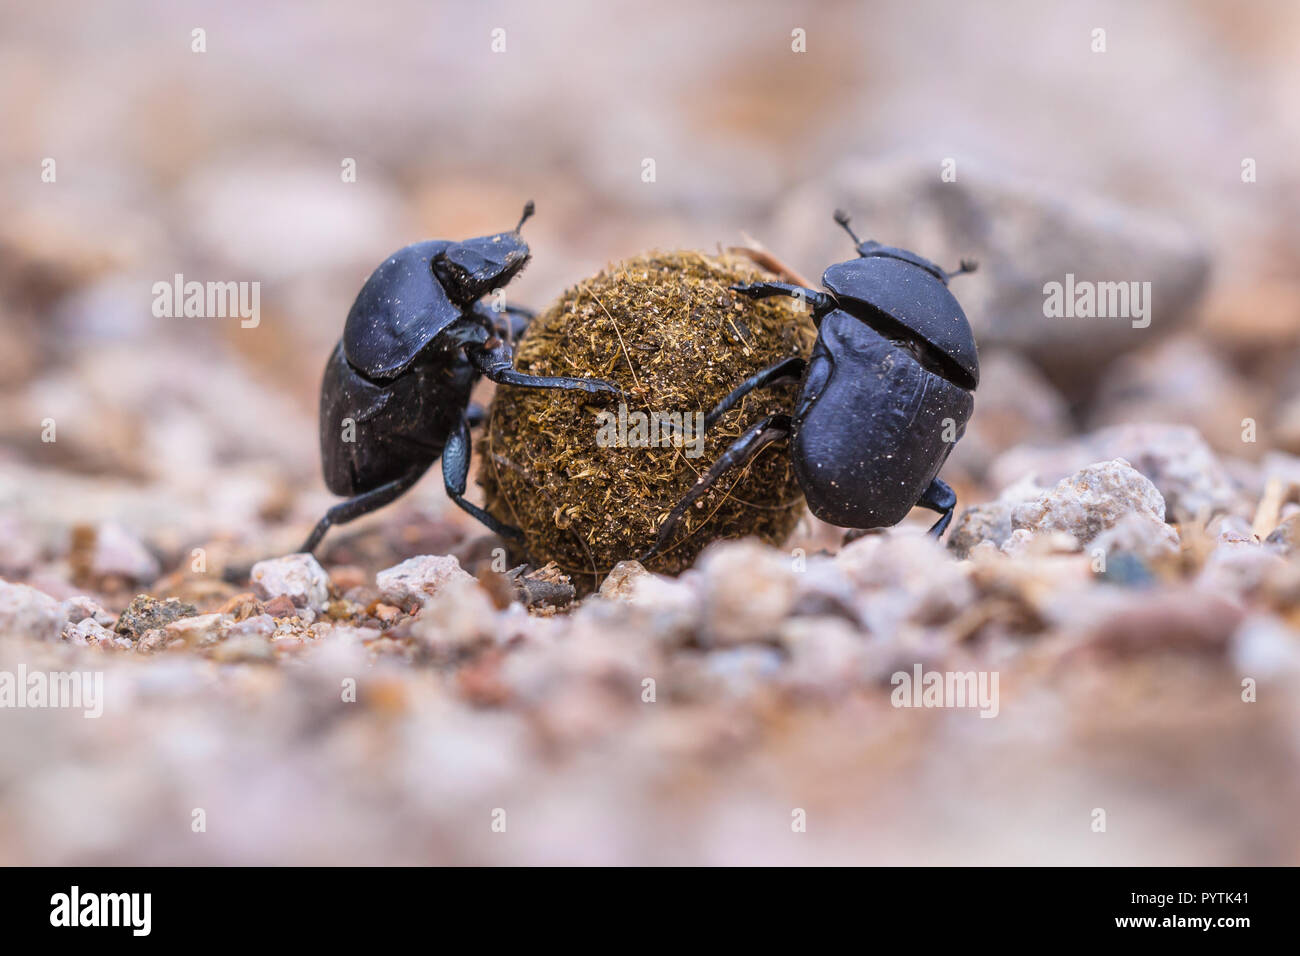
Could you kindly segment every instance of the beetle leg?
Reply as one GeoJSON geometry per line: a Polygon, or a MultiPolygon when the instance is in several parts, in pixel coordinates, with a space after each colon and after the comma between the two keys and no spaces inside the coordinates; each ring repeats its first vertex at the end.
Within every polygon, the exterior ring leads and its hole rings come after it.
{"type": "Polygon", "coordinates": [[[331,507],[320,520],[299,550],[305,553],[312,553],[330,527],[347,523],[390,503],[415,484],[429,466],[425,464],[414,467],[394,480],[331,507]]]}
{"type": "MultiPolygon", "coordinates": [[[[791,356],[751,376],[725,397],[708,413],[704,420],[704,430],[709,429],[748,394],[759,389],[797,383],[802,377],[807,365],[806,360],[798,356],[791,356]]],[[[677,429],[669,423],[664,421],[660,427],[668,427],[672,432],[677,429]]]]}
{"type": "Polygon", "coordinates": [[[755,390],[795,383],[802,378],[807,364],[805,360],[797,355],[783,360],[759,372],[747,379],[721,400],[705,418],[705,429],[712,427],[725,413],[733,408],[747,395],[755,390]]]}
{"type": "Polygon", "coordinates": [[[518,529],[504,524],[482,509],[463,498],[466,489],[472,448],[468,421],[463,417],[453,429],[442,452],[442,469],[446,493],[452,501],[495,533],[503,537],[522,539],[524,534],[518,529]]]}
{"type": "Polygon", "coordinates": [[[483,344],[472,342],[465,345],[466,353],[472,363],[485,377],[496,383],[521,387],[552,388],[582,391],[593,394],[604,394],[623,395],[622,390],[618,386],[604,380],[553,376],[536,376],[517,371],[513,366],[513,354],[508,344],[502,343],[490,349],[483,344]]]}
{"type": "Polygon", "coordinates": [[[811,304],[815,320],[836,308],[835,300],[827,293],[811,289],[791,283],[772,281],[762,281],[743,284],[736,284],[729,287],[734,291],[754,299],[760,299],[777,296],[788,296],[811,304]]]}
{"type": "Polygon", "coordinates": [[[942,517],[930,528],[929,533],[936,539],[940,538],[948,526],[952,519],[957,499],[951,487],[939,478],[934,478],[916,503],[920,506],[940,513],[942,517]]]}
{"type": "Polygon", "coordinates": [[[487,410],[481,405],[477,403],[471,403],[466,410],[466,421],[471,429],[480,426],[486,422],[488,414],[487,410]]]}
{"type": "Polygon", "coordinates": [[[776,414],[765,417],[757,422],[731,444],[704,476],[700,478],[674,507],[661,526],[654,546],[638,559],[643,564],[661,552],[671,539],[681,519],[692,505],[712,488],[723,475],[734,467],[747,465],[762,449],[773,442],[789,436],[792,421],[788,415],[776,414]]]}

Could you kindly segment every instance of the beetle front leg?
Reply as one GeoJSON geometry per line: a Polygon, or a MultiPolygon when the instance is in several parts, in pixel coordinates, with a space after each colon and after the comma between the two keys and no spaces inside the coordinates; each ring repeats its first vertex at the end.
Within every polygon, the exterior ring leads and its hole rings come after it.
{"type": "Polygon", "coordinates": [[[917,503],[920,506],[940,513],[942,517],[930,528],[928,533],[936,539],[940,538],[953,518],[956,502],[956,495],[950,486],[936,476],[928,486],[917,503]]]}
{"type": "Polygon", "coordinates": [[[732,290],[753,299],[760,299],[778,296],[788,296],[811,305],[814,318],[818,319],[833,310],[836,306],[835,300],[827,293],[811,289],[791,283],[775,281],[761,281],[751,283],[731,285],[732,290]]]}
{"type": "Polygon", "coordinates": [[[466,353],[472,364],[487,378],[495,383],[521,387],[548,388],[582,391],[591,394],[607,394],[621,396],[623,391],[616,385],[605,380],[556,376],[536,376],[517,371],[513,366],[513,354],[508,344],[501,342],[491,349],[484,343],[471,342],[465,346],[466,353]]]}

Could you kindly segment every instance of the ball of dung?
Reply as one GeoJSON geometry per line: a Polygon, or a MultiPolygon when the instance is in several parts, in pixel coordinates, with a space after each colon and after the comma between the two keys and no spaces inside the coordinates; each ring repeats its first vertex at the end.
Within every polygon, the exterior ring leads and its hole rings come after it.
{"type": "MultiPolygon", "coordinates": [[[[808,357],[816,335],[809,311],[785,296],[756,301],[731,290],[730,285],[777,278],[745,256],[675,252],[643,256],[618,263],[572,288],[533,321],[516,348],[516,368],[530,374],[602,378],[618,384],[627,394],[623,402],[566,390],[499,387],[492,404],[479,472],[490,513],[523,531],[525,556],[536,565],[554,561],[583,591],[593,589],[620,560],[638,557],[650,549],[667,514],[735,439],[766,414],[792,411],[798,390],[792,384],[753,392],[706,431],[701,429],[704,415],[750,375],[793,355],[808,357]]],[[[686,568],[710,541],[753,535],[776,545],[789,535],[803,512],[803,500],[783,441],[769,444],[749,465],[732,469],[685,515],[668,547],[648,563],[650,570],[674,574],[686,568]]]]}

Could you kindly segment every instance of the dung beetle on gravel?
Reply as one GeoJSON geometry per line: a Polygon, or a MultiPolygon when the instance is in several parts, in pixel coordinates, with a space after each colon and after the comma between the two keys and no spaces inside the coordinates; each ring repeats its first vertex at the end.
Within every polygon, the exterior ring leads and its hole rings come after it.
{"type": "Polygon", "coordinates": [[[440,455],[446,493],[459,506],[499,535],[518,538],[520,533],[464,499],[471,453],[470,426],[483,415],[470,407],[470,390],[481,375],[494,382],[524,387],[565,389],[619,395],[618,387],[597,379],[531,376],[514,370],[511,344],[532,316],[529,311],[506,305],[503,330],[496,314],[479,300],[517,276],[531,255],[519,231],[535,208],[530,200],[513,231],[461,241],[431,240],[410,245],[390,256],[365,282],[347,317],[344,333],[327,364],[321,389],[320,438],[324,476],[329,491],[349,499],[331,508],[315,527],[300,550],[311,553],[331,526],[348,522],[390,503],[411,488],[440,455]]]}
{"type": "Polygon", "coordinates": [[[941,513],[930,532],[940,537],[952,519],[956,495],[937,475],[970,417],[979,375],[976,345],[968,320],[947,284],[952,277],[975,270],[975,263],[965,260],[951,273],[910,251],[856,238],[844,212],[836,211],[835,218],[856,244],[858,258],[830,266],[822,276],[823,292],[784,282],[755,282],[731,288],[754,299],[789,295],[810,304],[818,335],[810,360],[791,356],[750,377],[723,399],[705,418],[706,430],[753,390],[799,382],[799,396],[792,414],[771,414],[758,421],[734,442],[671,511],[660,527],[656,544],[641,560],[648,560],[668,545],[682,516],[726,471],[747,465],[768,444],[786,438],[797,479],[813,515],[836,526],[859,530],[895,525],[916,505],[941,513]]]}

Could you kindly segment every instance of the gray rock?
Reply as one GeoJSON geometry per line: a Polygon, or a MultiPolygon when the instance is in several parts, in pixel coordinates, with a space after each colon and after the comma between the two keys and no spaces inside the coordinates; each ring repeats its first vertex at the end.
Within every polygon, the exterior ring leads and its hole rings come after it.
{"type": "Polygon", "coordinates": [[[610,601],[608,594],[603,600],[583,602],[575,617],[576,622],[602,605],[607,608],[626,606],[634,610],[646,623],[647,630],[654,635],[657,641],[667,647],[676,647],[694,642],[704,627],[705,605],[698,571],[691,570],[676,578],[649,573],[631,577],[626,589],[620,588],[615,599],[610,601]]]}
{"type": "Polygon", "coordinates": [[[1206,591],[1248,599],[1257,594],[1271,576],[1285,568],[1287,560],[1275,550],[1264,546],[1252,539],[1248,541],[1221,541],[1206,559],[1196,580],[1199,587],[1206,591]]]}
{"type": "Polygon", "coordinates": [[[96,530],[91,570],[97,580],[107,577],[118,577],[135,584],[147,584],[156,580],[160,573],[159,562],[140,539],[115,522],[104,522],[96,530]]]}
{"type": "Polygon", "coordinates": [[[326,607],[329,597],[329,576],[312,555],[304,553],[298,553],[259,562],[251,569],[250,578],[255,594],[264,601],[282,595],[288,597],[296,607],[322,611],[326,607]]]}
{"type": "Polygon", "coordinates": [[[883,639],[894,640],[913,622],[928,625],[942,623],[968,607],[974,596],[967,572],[958,562],[949,559],[942,545],[918,528],[899,529],[882,534],[864,536],[843,548],[835,557],[836,564],[852,584],[857,596],[858,618],[868,630],[883,639]]]}
{"type": "Polygon", "coordinates": [[[157,631],[174,621],[184,618],[195,616],[198,612],[194,605],[182,602],[175,598],[160,600],[141,593],[135,597],[127,608],[119,617],[114,629],[118,633],[134,640],[141,640],[149,631],[157,631]]]}
{"type": "Polygon", "coordinates": [[[955,522],[946,544],[958,558],[968,558],[977,546],[986,542],[995,548],[1001,548],[1010,538],[1012,531],[1010,520],[1013,502],[994,501],[966,508],[955,522]]]}
{"type": "Polygon", "coordinates": [[[626,560],[618,563],[609,573],[599,588],[600,597],[612,600],[631,600],[636,590],[637,582],[650,573],[636,560],[626,560]]]}
{"type": "Polygon", "coordinates": [[[1297,543],[1300,543],[1300,514],[1293,514],[1286,518],[1270,532],[1265,540],[1266,544],[1277,549],[1284,554],[1294,553],[1297,543]]]}
{"type": "Polygon", "coordinates": [[[457,558],[450,555],[420,555],[408,559],[397,565],[379,572],[376,577],[376,585],[385,601],[404,607],[418,603],[437,594],[452,581],[473,581],[473,577],[463,570],[457,558]]]}
{"type": "Polygon", "coordinates": [[[845,568],[832,557],[813,555],[807,557],[804,571],[795,575],[796,596],[790,612],[793,616],[824,617],[839,617],[860,626],[862,621],[854,584],[845,568]]]}
{"type": "Polygon", "coordinates": [[[789,613],[795,601],[796,588],[790,556],[751,539],[713,543],[702,555],[697,566],[700,573],[699,589],[704,598],[703,615],[699,640],[705,647],[726,647],[751,642],[771,642],[776,640],[782,621],[789,613]]]}
{"type": "Polygon", "coordinates": [[[57,600],[27,585],[13,584],[0,580],[0,637],[33,638],[39,640],[56,640],[59,636],[66,618],[57,600]]]}
{"type": "Polygon", "coordinates": [[[112,627],[117,617],[92,598],[82,595],[78,595],[63,601],[61,609],[64,616],[69,623],[76,624],[87,619],[92,619],[97,623],[106,627],[112,627]]]}
{"type": "Polygon", "coordinates": [[[843,691],[864,682],[867,657],[862,636],[850,624],[839,618],[794,618],[782,624],[780,641],[790,656],[790,667],[782,677],[791,686],[815,693],[830,694],[843,691]]]}
{"type": "Polygon", "coordinates": [[[957,519],[948,537],[947,546],[960,558],[967,558],[975,547],[983,542],[989,542],[996,548],[1001,548],[1011,536],[1013,531],[1011,519],[1013,509],[1019,503],[1036,498],[1045,490],[1034,481],[1031,474],[1006,488],[996,500],[966,508],[957,519]]]}
{"type": "Polygon", "coordinates": [[[497,616],[491,600],[485,590],[467,573],[460,570],[460,574],[449,574],[442,582],[435,593],[425,599],[420,613],[411,628],[411,634],[422,647],[437,660],[447,660],[494,643],[505,626],[497,616]]]}
{"type": "MultiPolygon", "coordinates": [[[[1165,522],[1165,503],[1156,487],[1125,460],[1117,459],[1088,466],[1037,498],[1014,505],[1011,514],[1012,529],[1026,529],[1035,533],[1059,531],[1069,533],[1081,544],[1086,545],[1127,518],[1145,524],[1146,536],[1166,536],[1169,530],[1165,522]]],[[[1140,524],[1132,523],[1129,534],[1143,535],[1140,524]]]]}
{"type": "Polygon", "coordinates": [[[258,638],[264,640],[274,634],[276,630],[276,623],[274,618],[267,614],[258,614],[230,624],[225,630],[227,640],[258,638]]]}
{"type": "Polygon", "coordinates": [[[1088,393],[1097,375],[1116,357],[1146,346],[1186,322],[1206,287],[1209,260],[1206,246],[1178,224],[1096,196],[1025,184],[1021,179],[965,161],[957,182],[941,182],[936,164],[906,159],[882,161],[848,160],[812,184],[789,193],[769,233],[781,237],[783,248],[800,251],[800,261],[815,279],[822,269],[851,255],[851,245],[829,216],[836,205],[851,211],[860,236],[912,249],[949,269],[965,256],[979,260],[980,270],[953,287],[972,322],[981,347],[1009,347],[1029,356],[1066,392],[1088,393]],[[1080,280],[1150,282],[1152,307],[1150,327],[1136,328],[1125,318],[1050,318],[1044,315],[1044,285],[1064,281],[1068,273],[1080,280]]]}
{"type": "Polygon", "coordinates": [[[785,661],[780,651],[773,647],[749,644],[710,652],[704,658],[703,665],[706,672],[720,682],[721,686],[734,696],[739,698],[751,694],[764,683],[773,679],[781,673],[785,661]]]}
{"type": "Polygon", "coordinates": [[[1123,458],[1153,483],[1162,496],[1170,518],[1181,523],[1219,512],[1236,513],[1247,507],[1234,481],[1194,427],[1179,425],[1116,425],[1057,446],[1016,448],[999,457],[990,470],[990,482],[996,486],[1031,477],[1044,484],[1058,481],[1093,462],[1123,458]]]}
{"type": "Polygon", "coordinates": [[[97,622],[94,618],[87,617],[75,622],[70,622],[65,625],[62,634],[62,638],[70,643],[82,646],[116,645],[120,642],[129,647],[130,643],[129,639],[121,637],[108,628],[97,622]]]}
{"type": "Polygon", "coordinates": [[[201,646],[213,643],[221,639],[223,635],[224,627],[229,621],[228,616],[218,613],[211,613],[179,619],[165,626],[164,630],[168,637],[179,637],[191,646],[201,646]]]}
{"type": "Polygon", "coordinates": [[[1148,515],[1133,513],[1123,516],[1090,543],[1089,551],[1094,554],[1099,551],[1109,559],[1112,555],[1126,554],[1138,557],[1147,562],[1178,553],[1181,541],[1174,528],[1163,522],[1156,523],[1148,515]]]}

